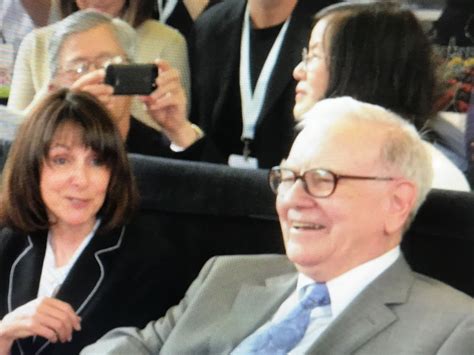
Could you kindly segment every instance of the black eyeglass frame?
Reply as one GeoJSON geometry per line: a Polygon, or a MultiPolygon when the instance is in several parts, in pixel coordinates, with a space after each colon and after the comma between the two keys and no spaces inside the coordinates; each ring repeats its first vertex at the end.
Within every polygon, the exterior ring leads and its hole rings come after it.
{"type": "Polygon", "coordinates": [[[291,169],[275,166],[269,171],[268,178],[268,182],[271,189],[275,194],[278,194],[278,188],[284,180],[282,178],[280,182],[277,187],[272,182],[273,177],[278,173],[281,177],[283,175],[282,172],[288,172],[292,174],[294,180],[293,185],[299,179],[302,181],[304,189],[310,196],[318,198],[326,198],[332,195],[335,191],[338,184],[339,180],[344,179],[361,180],[384,181],[392,181],[396,179],[393,177],[385,177],[363,176],[337,174],[327,169],[321,168],[316,168],[310,169],[306,171],[301,174],[298,174],[291,169]],[[310,192],[306,179],[307,174],[315,171],[322,172],[321,176],[326,175],[332,176],[333,182],[333,188],[326,194],[316,195],[310,192]]]}

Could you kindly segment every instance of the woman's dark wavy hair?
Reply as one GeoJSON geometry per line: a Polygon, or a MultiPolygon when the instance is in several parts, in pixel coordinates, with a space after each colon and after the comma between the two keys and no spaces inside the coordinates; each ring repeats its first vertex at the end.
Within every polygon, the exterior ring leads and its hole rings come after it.
{"type": "Polygon", "coordinates": [[[397,113],[414,123],[417,129],[421,129],[434,112],[434,101],[438,83],[437,82],[431,44],[423,29],[413,13],[393,3],[373,3],[371,4],[349,4],[337,5],[324,9],[316,15],[316,21],[327,16],[328,24],[324,37],[324,48],[328,54],[329,72],[329,84],[325,97],[350,96],[358,100],[379,105],[397,113]]]}
{"type": "Polygon", "coordinates": [[[47,230],[51,226],[45,205],[41,197],[40,186],[41,170],[49,151],[50,145],[55,133],[66,124],[72,124],[82,130],[82,141],[85,146],[92,149],[110,170],[110,179],[104,203],[98,213],[102,220],[98,233],[109,231],[125,223],[131,216],[137,204],[137,190],[122,139],[108,111],[96,98],[89,94],[60,89],[44,98],[33,110],[20,127],[9,153],[3,172],[0,199],[0,224],[25,233],[31,233],[42,230],[47,230]]]}

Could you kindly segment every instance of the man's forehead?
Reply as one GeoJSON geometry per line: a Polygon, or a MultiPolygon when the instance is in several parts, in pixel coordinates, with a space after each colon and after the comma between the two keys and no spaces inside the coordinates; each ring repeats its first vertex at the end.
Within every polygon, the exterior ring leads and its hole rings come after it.
{"type": "Polygon", "coordinates": [[[337,169],[352,168],[361,163],[378,161],[380,154],[381,145],[383,141],[383,131],[374,126],[366,122],[344,121],[332,122],[323,119],[321,122],[316,122],[309,124],[300,132],[295,141],[285,164],[289,167],[295,167],[305,169],[318,167],[331,169],[337,169]]]}

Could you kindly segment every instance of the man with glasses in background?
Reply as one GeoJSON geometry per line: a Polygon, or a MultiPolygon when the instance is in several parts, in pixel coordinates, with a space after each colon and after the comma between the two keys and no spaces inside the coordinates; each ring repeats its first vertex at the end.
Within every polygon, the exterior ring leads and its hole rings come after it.
{"type": "Polygon", "coordinates": [[[82,354],[149,354],[303,354],[474,354],[474,302],[470,297],[440,282],[415,273],[409,267],[400,250],[401,239],[429,190],[432,177],[431,159],[419,135],[411,124],[400,117],[378,106],[359,102],[347,97],[323,100],[305,115],[303,129],[295,140],[287,160],[270,171],[269,184],[278,197],[276,203],[287,256],[268,255],[252,256],[225,256],[213,258],[206,264],[180,304],[170,309],[163,319],[148,324],[144,329],[120,328],[113,330],[96,343],[83,350],[82,354]]]}
{"type": "Polygon", "coordinates": [[[162,128],[162,133],[158,132],[135,119],[131,114],[132,95],[114,95],[114,88],[104,83],[106,65],[112,64],[124,64],[133,62],[137,40],[135,32],[128,24],[123,21],[95,11],[85,10],[76,12],[56,24],[54,33],[48,51],[52,78],[49,86],[49,90],[65,87],[88,92],[97,97],[109,110],[125,142],[127,150],[132,153],[161,156],[187,158],[188,152],[174,152],[187,148],[202,136],[202,132],[187,120],[185,95],[178,71],[163,60],[156,60],[159,74],[155,82],[157,87],[149,96],[143,96],[142,100],[150,115],[162,128]]]}

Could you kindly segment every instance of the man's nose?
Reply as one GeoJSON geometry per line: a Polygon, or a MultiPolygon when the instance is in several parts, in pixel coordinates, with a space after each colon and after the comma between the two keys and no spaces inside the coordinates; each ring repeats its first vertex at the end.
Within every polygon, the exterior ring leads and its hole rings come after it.
{"type": "Polygon", "coordinates": [[[307,192],[305,183],[300,176],[296,180],[291,187],[290,187],[284,192],[279,195],[279,200],[289,206],[293,206],[297,205],[301,207],[307,205],[314,203],[314,198],[307,192]]]}

